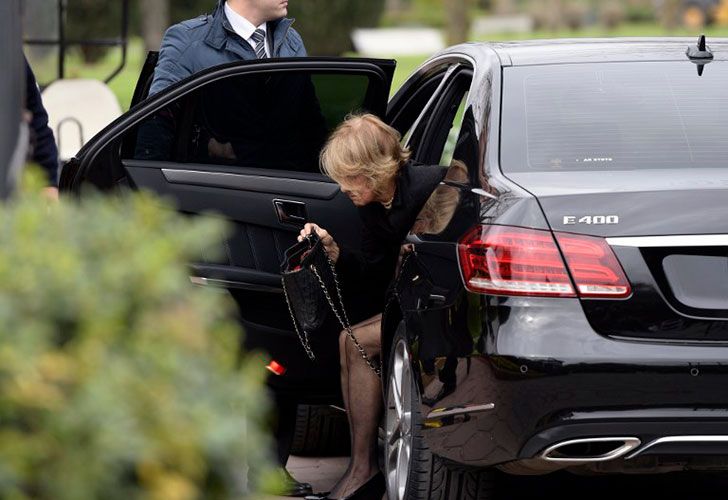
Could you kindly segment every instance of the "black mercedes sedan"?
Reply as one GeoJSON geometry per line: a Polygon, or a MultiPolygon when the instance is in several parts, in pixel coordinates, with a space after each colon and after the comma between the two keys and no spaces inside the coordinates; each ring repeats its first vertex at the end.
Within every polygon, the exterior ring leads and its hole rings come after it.
{"type": "MultiPolygon", "coordinates": [[[[617,39],[540,41],[460,46],[432,60],[419,73],[425,79],[445,57],[472,72],[448,180],[433,194],[432,205],[409,237],[412,253],[404,262],[398,284],[399,307],[389,309],[383,343],[388,354],[385,459],[390,499],[495,499],[496,469],[509,474],[543,474],[563,469],[583,473],[651,473],[728,468],[728,195],[728,40],[617,39]]],[[[424,161],[437,161],[437,139],[424,141],[424,161]]],[[[436,114],[424,118],[434,128],[445,118],[436,114]]]]}
{"type": "Polygon", "coordinates": [[[460,45],[433,56],[412,75],[392,99],[388,99],[394,61],[367,59],[311,58],[233,63],[204,71],[152,97],[146,97],[153,56],[135,94],[136,105],[87,144],[62,172],[62,190],[80,192],[87,183],[103,190],[147,189],[172,198],[184,214],[213,212],[231,221],[234,231],[219,253],[191,266],[193,283],[226,288],[237,301],[250,346],[264,348],[279,369],[270,384],[297,401],[335,403],[338,383],[335,341],[315,339],[319,362],[311,364],[296,339],[280,288],[279,263],[303,221],[314,221],[327,228],[342,245],[357,246],[360,223],[355,209],[335,184],[320,173],[316,156],[327,133],[352,110],[375,112],[399,131],[418,162],[451,166],[404,241],[401,266],[383,322],[382,350],[385,409],[383,457],[390,499],[494,499],[498,474],[543,474],[562,469],[586,473],[655,472],[728,467],[728,327],[728,40],[667,39],[562,40],[460,45]]]}

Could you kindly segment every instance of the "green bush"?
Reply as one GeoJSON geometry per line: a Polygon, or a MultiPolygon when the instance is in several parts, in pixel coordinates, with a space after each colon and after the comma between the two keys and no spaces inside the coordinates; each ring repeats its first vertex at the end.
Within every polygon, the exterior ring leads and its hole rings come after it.
{"type": "Polygon", "coordinates": [[[617,0],[610,0],[601,4],[600,3],[599,16],[601,24],[608,30],[615,30],[625,19],[625,9],[621,2],[617,0]]]}
{"type": "Polygon", "coordinates": [[[385,0],[338,0],[334,3],[330,0],[298,0],[289,4],[289,16],[296,18],[295,27],[302,36],[309,55],[338,55],[350,50],[352,46],[350,36],[351,31],[356,28],[377,26],[383,12],[385,0]]]}
{"type": "Polygon", "coordinates": [[[211,219],[186,219],[147,193],[110,198],[93,195],[81,201],[65,199],[51,206],[37,193],[31,191],[0,207],[0,498],[72,500],[239,498],[246,497],[246,464],[255,465],[248,476],[253,486],[267,482],[267,442],[260,428],[268,407],[263,393],[261,364],[239,355],[239,329],[230,319],[231,305],[225,294],[191,286],[185,263],[218,244],[225,231],[223,225],[211,219]]]}
{"type": "Polygon", "coordinates": [[[652,23],[657,21],[657,15],[655,5],[650,1],[631,0],[627,4],[625,10],[625,16],[627,21],[633,23],[652,23]]]}

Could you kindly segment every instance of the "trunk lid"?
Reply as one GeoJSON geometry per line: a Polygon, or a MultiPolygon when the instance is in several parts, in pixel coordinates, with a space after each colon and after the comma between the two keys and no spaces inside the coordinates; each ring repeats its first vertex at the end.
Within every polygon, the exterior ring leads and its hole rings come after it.
{"type": "Polygon", "coordinates": [[[633,289],[633,293],[627,300],[582,299],[583,307],[593,327],[604,335],[665,340],[728,341],[728,167],[684,170],[672,169],[600,172],[586,171],[556,172],[514,172],[506,175],[537,197],[551,228],[556,231],[605,237],[615,253],[633,289]]]}

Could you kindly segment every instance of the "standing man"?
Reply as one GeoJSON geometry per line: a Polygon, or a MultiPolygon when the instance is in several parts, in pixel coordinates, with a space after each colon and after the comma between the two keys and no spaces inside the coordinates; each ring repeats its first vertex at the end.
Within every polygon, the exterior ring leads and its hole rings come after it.
{"type": "Polygon", "coordinates": [[[243,60],[261,59],[273,57],[305,57],[306,51],[301,37],[292,27],[293,19],[286,19],[288,0],[219,0],[217,7],[211,15],[204,15],[175,25],[168,29],[163,39],[151,89],[150,95],[156,93],[170,85],[195,73],[213,66],[243,60]]]}
{"type": "MultiPolygon", "coordinates": [[[[210,67],[236,61],[283,57],[305,57],[306,51],[301,37],[292,27],[293,19],[286,19],[288,0],[219,0],[213,13],[182,22],[169,28],[163,38],[158,60],[149,94],[154,94],[181,80],[210,67]]],[[[304,496],[312,493],[311,485],[297,481],[285,471],[295,424],[297,404],[277,395],[275,402],[278,418],[275,434],[277,445],[277,458],[288,479],[288,496],[304,496]]],[[[211,152],[226,146],[212,139],[209,145],[211,152]]],[[[162,142],[155,134],[152,142],[162,142]]]]}

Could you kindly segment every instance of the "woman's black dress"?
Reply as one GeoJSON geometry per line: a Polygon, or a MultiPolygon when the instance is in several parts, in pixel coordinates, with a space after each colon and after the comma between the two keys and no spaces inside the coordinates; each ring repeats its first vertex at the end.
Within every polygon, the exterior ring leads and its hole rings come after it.
{"type": "Polygon", "coordinates": [[[393,277],[396,268],[400,247],[424,205],[444,177],[448,167],[436,165],[424,165],[409,161],[401,168],[396,181],[396,189],[391,208],[386,210],[381,203],[372,203],[359,208],[362,226],[361,251],[342,247],[336,266],[339,275],[345,302],[352,324],[362,321],[382,312],[384,308],[387,288],[393,277]]]}

